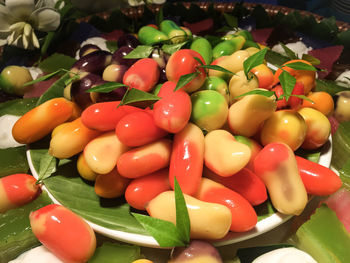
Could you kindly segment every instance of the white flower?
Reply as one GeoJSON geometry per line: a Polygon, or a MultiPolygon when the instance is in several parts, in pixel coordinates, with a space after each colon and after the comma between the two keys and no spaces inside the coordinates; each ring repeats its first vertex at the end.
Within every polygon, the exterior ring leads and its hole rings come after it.
{"type": "Polygon", "coordinates": [[[35,30],[46,32],[53,31],[57,29],[60,23],[60,15],[54,8],[55,2],[52,0],[5,0],[4,3],[0,1],[0,46],[7,44],[16,46],[27,49],[39,48],[40,47],[38,39],[34,31],[35,30]]]}

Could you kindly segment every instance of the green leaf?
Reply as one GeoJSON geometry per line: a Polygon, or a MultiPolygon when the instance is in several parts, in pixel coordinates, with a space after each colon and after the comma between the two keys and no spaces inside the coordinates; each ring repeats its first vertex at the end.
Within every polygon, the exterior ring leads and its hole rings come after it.
{"type": "Polygon", "coordinates": [[[128,89],[119,105],[124,105],[139,102],[147,102],[145,101],[151,102],[155,102],[161,99],[161,98],[153,94],[146,92],[133,88],[129,89],[128,89]]]}
{"type": "Polygon", "coordinates": [[[257,94],[258,95],[262,95],[268,97],[270,97],[274,95],[275,93],[273,91],[258,89],[254,90],[253,90],[240,95],[235,97],[234,99],[236,99],[249,95],[257,94]]]}
{"type": "Polygon", "coordinates": [[[283,97],[288,101],[294,88],[296,81],[296,80],[292,75],[285,71],[284,71],[280,74],[279,78],[283,91],[283,95],[280,97],[283,97]]]}
{"type": "Polygon", "coordinates": [[[117,41],[109,40],[107,42],[106,40],[106,45],[110,52],[113,53],[118,49],[117,41]]]}
{"type": "Polygon", "coordinates": [[[347,187],[348,190],[350,190],[350,159],[348,159],[344,164],[342,168],[340,169],[339,170],[339,174],[342,181],[347,187]]]}
{"type": "Polygon", "coordinates": [[[62,69],[69,70],[70,70],[73,65],[76,61],[77,60],[69,56],[59,53],[54,53],[54,54],[50,56],[41,62],[38,67],[45,72],[49,73],[54,72],[55,72],[62,69]]]}
{"type": "Polygon", "coordinates": [[[59,97],[63,97],[63,93],[64,89],[66,86],[66,81],[70,79],[71,78],[69,74],[70,73],[65,73],[63,76],[52,85],[51,86],[44,94],[42,94],[37,103],[37,106],[51,99],[59,97]]]}
{"type": "Polygon", "coordinates": [[[0,178],[11,174],[20,173],[26,173],[29,171],[29,167],[26,156],[26,148],[25,146],[21,146],[19,147],[15,147],[4,149],[0,149],[0,178]]]}
{"type": "Polygon", "coordinates": [[[279,66],[290,60],[289,58],[279,53],[275,52],[271,50],[268,50],[265,57],[267,62],[268,62],[276,66],[279,66]]]}
{"type": "Polygon", "coordinates": [[[40,164],[38,176],[38,181],[41,181],[49,177],[55,172],[56,172],[56,167],[57,161],[55,157],[46,152],[47,153],[43,155],[40,160],[40,164]]]}
{"type": "Polygon", "coordinates": [[[287,46],[280,42],[281,43],[279,43],[284,50],[288,58],[289,57],[291,59],[298,59],[298,57],[294,52],[294,51],[287,47],[287,46]]]}
{"type": "Polygon", "coordinates": [[[318,163],[321,155],[321,150],[318,149],[314,150],[308,150],[300,148],[295,152],[296,154],[296,155],[300,156],[313,162],[318,163]]]}
{"type": "Polygon", "coordinates": [[[222,72],[233,75],[235,75],[235,73],[233,73],[233,72],[226,69],[220,66],[216,65],[200,65],[202,66],[197,66],[199,67],[207,69],[210,69],[222,72]]]}
{"type": "Polygon", "coordinates": [[[303,54],[302,56],[302,60],[308,61],[309,62],[314,66],[318,65],[320,64],[320,60],[308,54],[303,54]]]}
{"type": "Polygon", "coordinates": [[[168,54],[172,54],[181,49],[184,45],[188,43],[188,41],[186,41],[176,44],[166,44],[162,45],[162,48],[161,48],[164,52],[168,54]]]}
{"type": "Polygon", "coordinates": [[[342,86],[337,84],[337,82],[331,80],[321,79],[316,79],[316,84],[315,91],[324,91],[328,93],[332,96],[336,95],[336,93],[343,91],[350,91],[350,87],[342,86]]]}
{"type": "Polygon", "coordinates": [[[200,61],[202,60],[197,57],[192,57],[198,62],[198,64],[199,62],[202,67],[204,65],[202,61],[200,61]]]}
{"type": "Polygon", "coordinates": [[[317,71],[317,69],[313,66],[300,61],[298,62],[289,63],[283,66],[283,67],[287,67],[297,70],[304,70],[313,71],[317,71]]]}
{"type": "Polygon", "coordinates": [[[136,260],[141,258],[141,254],[140,247],[132,245],[123,244],[107,242],[104,242],[101,247],[97,247],[93,256],[88,262],[89,263],[99,263],[103,262],[114,263],[131,263],[135,261],[136,260]]]}
{"type": "Polygon", "coordinates": [[[31,81],[24,84],[23,86],[27,86],[35,84],[40,82],[45,81],[50,79],[56,75],[62,72],[62,70],[60,69],[56,71],[49,74],[43,76],[31,81]]]}
{"type": "Polygon", "coordinates": [[[113,82],[109,82],[91,88],[85,91],[89,93],[90,92],[108,93],[118,88],[122,87],[126,87],[126,85],[121,83],[113,82]]]}
{"type": "Polygon", "coordinates": [[[27,112],[35,107],[37,102],[38,98],[27,98],[23,99],[19,99],[11,100],[6,102],[0,103],[0,116],[2,116],[6,114],[16,115],[17,116],[21,116],[25,114],[27,112]]]}
{"type": "Polygon", "coordinates": [[[178,231],[181,238],[185,243],[189,243],[190,239],[190,220],[185,200],[179,184],[175,176],[174,181],[175,200],[176,208],[176,226],[178,231]]]}
{"type": "Polygon", "coordinates": [[[136,59],[145,58],[149,57],[154,49],[154,47],[145,45],[140,45],[138,46],[125,56],[122,58],[127,59],[136,59]]]}
{"type": "Polygon", "coordinates": [[[163,9],[162,6],[156,14],[155,21],[156,19],[156,23],[159,27],[160,25],[160,24],[164,19],[163,9]]]}
{"type": "Polygon", "coordinates": [[[237,17],[232,16],[226,13],[223,13],[226,23],[232,28],[237,28],[238,26],[238,21],[237,17]]]}
{"type": "Polygon", "coordinates": [[[194,72],[192,73],[186,74],[181,76],[179,79],[175,88],[175,91],[179,89],[180,89],[186,85],[201,73],[197,72],[194,72]]]}
{"type": "Polygon", "coordinates": [[[180,236],[177,227],[171,222],[148,216],[135,213],[131,213],[137,220],[147,231],[151,235],[152,235],[161,247],[168,247],[183,246],[185,245],[180,236]]]}
{"type": "Polygon", "coordinates": [[[295,97],[306,100],[312,103],[313,103],[315,102],[311,100],[311,99],[304,95],[291,94],[292,97],[295,97]]]}
{"type": "Polygon", "coordinates": [[[263,49],[249,57],[245,60],[243,64],[244,68],[244,72],[248,79],[248,73],[255,67],[261,64],[263,64],[265,57],[265,56],[267,52],[267,48],[265,48],[263,49]]]}

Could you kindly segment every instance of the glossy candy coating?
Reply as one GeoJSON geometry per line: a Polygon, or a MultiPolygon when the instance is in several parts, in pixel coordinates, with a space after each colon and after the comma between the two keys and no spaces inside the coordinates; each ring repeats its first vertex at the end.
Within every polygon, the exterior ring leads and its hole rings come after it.
{"type": "Polygon", "coordinates": [[[306,189],[300,177],[295,157],[293,151],[287,144],[277,142],[275,143],[271,143],[265,146],[260,152],[255,159],[254,165],[256,174],[263,180],[267,188],[274,207],[280,212],[284,214],[299,215],[304,209],[308,201],[306,189]]]}
{"type": "Polygon", "coordinates": [[[202,132],[199,127],[192,123],[188,123],[185,128],[174,136],[173,144],[170,163],[169,174],[169,181],[173,189],[174,187],[174,176],[177,179],[182,190],[184,194],[192,195],[196,192],[199,186],[202,175],[203,166],[204,150],[204,136],[202,132]]]}
{"type": "Polygon", "coordinates": [[[53,254],[65,262],[70,263],[76,263],[87,262],[94,253],[96,246],[96,237],[91,227],[80,217],[63,206],[55,204],[50,204],[31,213],[29,218],[33,233],[45,247],[49,249],[53,254]]]}
{"type": "Polygon", "coordinates": [[[242,99],[244,97],[236,98],[236,97],[248,92],[256,89],[259,87],[259,83],[257,78],[255,75],[251,75],[251,79],[248,80],[243,70],[241,70],[236,73],[236,74],[232,76],[229,82],[229,98],[230,96],[229,103],[230,105],[237,101],[238,100],[242,99]]]}
{"type": "Polygon", "coordinates": [[[130,181],[131,180],[120,175],[116,167],[112,170],[112,171],[106,174],[101,174],[97,175],[94,186],[95,193],[99,196],[105,198],[116,198],[121,196],[124,195],[126,188],[130,181]]]}
{"type": "Polygon", "coordinates": [[[20,66],[13,65],[5,67],[1,72],[0,77],[0,89],[9,94],[13,94],[17,95],[22,96],[27,92],[33,89],[33,85],[24,86],[24,84],[33,80],[31,75],[28,69],[24,67],[20,66]]]}
{"type": "Polygon", "coordinates": [[[213,54],[212,49],[212,47],[209,41],[205,38],[201,37],[196,37],[192,42],[190,48],[191,49],[199,53],[203,58],[205,62],[205,64],[207,64],[209,65],[212,61],[213,54]]]}
{"type": "Polygon", "coordinates": [[[226,81],[221,78],[215,76],[209,77],[211,76],[207,77],[203,85],[202,84],[201,90],[213,90],[218,92],[225,97],[226,100],[229,104],[230,93],[226,81]]]}
{"type": "Polygon", "coordinates": [[[36,183],[36,179],[32,176],[28,174],[13,174],[0,178],[0,213],[3,213],[10,209],[17,207],[22,206],[30,202],[36,198],[40,193],[40,187],[36,183]]]}

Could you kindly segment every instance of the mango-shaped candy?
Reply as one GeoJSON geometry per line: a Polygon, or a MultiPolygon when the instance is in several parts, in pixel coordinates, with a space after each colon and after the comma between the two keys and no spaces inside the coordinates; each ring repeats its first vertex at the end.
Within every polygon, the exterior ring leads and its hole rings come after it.
{"type": "Polygon", "coordinates": [[[236,73],[236,74],[232,76],[229,82],[229,92],[230,96],[229,103],[230,105],[242,98],[235,98],[243,94],[258,88],[259,84],[257,79],[254,74],[250,77],[252,78],[248,80],[243,70],[241,70],[236,73]]]}
{"type": "MultiPolygon", "coordinates": [[[[226,206],[219,204],[204,202],[197,199],[191,196],[184,194],[184,196],[190,219],[190,237],[194,239],[219,239],[224,237],[228,233],[231,223],[231,212],[226,206]]],[[[164,220],[166,220],[176,224],[176,219],[175,198],[174,191],[165,191],[150,201],[147,207],[147,211],[150,216],[164,220]]]]}
{"type": "Polygon", "coordinates": [[[112,171],[106,174],[101,174],[97,175],[94,186],[95,193],[99,196],[105,198],[116,198],[121,196],[124,195],[126,188],[128,185],[130,181],[131,180],[120,175],[116,167],[112,170],[112,171]]]}
{"type": "Polygon", "coordinates": [[[241,135],[245,136],[250,137],[256,134],[263,123],[267,119],[272,116],[275,111],[276,107],[276,102],[273,96],[269,97],[257,94],[249,95],[244,97],[230,106],[228,116],[228,123],[231,131],[236,135],[241,135]]]}
{"type": "Polygon", "coordinates": [[[204,159],[206,167],[213,171],[217,174],[225,177],[233,175],[246,166],[249,161],[251,156],[251,152],[250,148],[246,145],[235,140],[234,136],[227,131],[223,130],[215,130],[208,133],[205,137],[205,146],[204,159]]]}

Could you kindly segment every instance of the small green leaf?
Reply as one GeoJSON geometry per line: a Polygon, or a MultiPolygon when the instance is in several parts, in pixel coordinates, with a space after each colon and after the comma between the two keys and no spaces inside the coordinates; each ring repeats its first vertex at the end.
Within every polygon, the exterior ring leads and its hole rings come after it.
{"type": "Polygon", "coordinates": [[[253,90],[245,93],[235,97],[233,98],[236,99],[249,95],[254,95],[252,94],[267,96],[265,97],[270,97],[274,95],[275,93],[273,91],[258,89],[254,90],[253,90]]]}
{"type": "Polygon", "coordinates": [[[152,235],[161,247],[168,247],[183,246],[185,245],[180,236],[178,230],[174,224],[168,221],[163,220],[140,214],[136,213],[131,213],[137,220],[147,231],[151,235],[152,235]]]}
{"type": "Polygon", "coordinates": [[[283,94],[282,96],[288,101],[290,96],[291,96],[293,90],[296,82],[296,80],[292,75],[285,71],[284,71],[280,74],[279,79],[283,90],[283,94]]]}
{"type": "Polygon", "coordinates": [[[220,66],[216,65],[202,65],[198,67],[209,69],[210,69],[222,72],[233,75],[235,75],[235,73],[233,73],[233,72],[226,69],[220,66]]]}
{"type": "Polygon", "coordinates": [[[101,246],[97,247],[93,256],[89,259],[88,263],[99,263],[103,262],[114,263],[131,263],[135,261],[136,260],[141,258],[140,248],[139,246],[123,244],[107,242],[104,242],[101,246]]]}
{"type": "Polygon", "coordinates": [[[163,9],[162,6],[156,14],[155,21],[156,19],[156,23],[159,27],[160,25],[160,24],[164,19],[163,9]]]}
{"type": "Polygon", "coordinates": [[[54,54],[50,56],[41,62],[38,66],[39,68],[45,72],[52,73],[50,72],[55,72],[58,70],[70,70],[75,62],[77,60],[69,56],[59,53],[54,53],[54,54]]]}
{"type": "Polygon", "coordinates": [[[120,106],[137,102],[143,102],[147,101],[151,102],[155,102],[161,99],[161,98],[153,94],[146,92],[133,88],[129,89],[128,89],[123,98],[120,104],[119,103],[120,106]]]}
{"type": "Polygon", "coordinates": [[[303,54],[302,56],[302,60],[308,61],[309,62],[314,66],[318,65],[320,64],[320,60],[308,54],[303,54]]]}
{"type": "Polygon", "coordinates": [[[53,77],[58,74],[62,72],[62,69],[61,69],[59,70],[58,70],[49,74],[43,76],[31,81],[24,84],[23,86],[27,86],[35,84],[39,82],[51,79],[53,77]]]}
{"type": "Polygon", "coordinates": [[[42,94],[37,103],[37,106],[51,99],[59,97],[63,97],[63,93],[64,89],[66,86],[66,84],[65,84],[67,80],[71,79],[70,75],[68,72],[65,74],[58,80],[43,94],[42,94]]]}
{"type": "Polygon", "coordinates": [[[41,181],[51,176],[56,170],[57,161],[55,157],[51,155],[48,152],[42,156],[40,160],[40,163],[38,177],[38,181],[41,181]]]}
{"type": "Polygon", "coordinates": [[[298,62],[289,63],[284,65],[283,67],[287,67],[297,70],[304,70],[313,71],[317,71],[317,70],[314,66],[307,64],[303,62],[298,61],[298,62]]]}
{"type": "Polygon", "coordinates": [[[203,66],[204,65],[202,61],[200,61],[202,60],[197,57],[192,57],[199,63],[201,63],[199,64],[203,66]]]}
{"type": "Polygon", "coordinates": [[[311,99],[304,95],[291,94],[291,96],[300,98],[308,101],[312,103],[313,103],[315,102],[311,100],[311,99]]]}
{"type": "Polygon", "coordinates": [[[181,76],[179,79],[175,88],[175,91],[179,89],[180,89],[186,85],[201,73],[197,72],[194,72],[192,73],[186,74],[181,76]]]}
{"type": "Polygon", "coordinates": [[[109,40],[107,42],[106,40],[106,45],[110,52],[113,53],[118,49],[118,46],[117,41],[109,40]]]}
{"type": "Polygon", "coordinates": [[[176,226],[180,236],[185,243],[189,243],[190,239],[190,221],[188,212],[185,200],[182,192],[176,177],[174,179],[175,203],[176,205],[176,226]]]}
{"type": "Polygon", "coordinates": [[[176,44],[166,44],[162,45],[162,48],[161,48],[164,52],[168,54],[172,54],[179,50],[186,44],[187,44],[188,41],[186,41],[176,44]]]}
{"type": "Polygon", "coordinates": [[[224,13],[223,13],[225,20],[229,27],[230,25],[231,29],[233,28],[237,28],[238,26],[238,21],[237,17],[229,15],[230,14],[224,13]]]}
{"type": "Polygon", "coordinates": [[[263,64],[267,50],[267,48],[265,48],[263,49],[249,57],[245,60],[243,64],[244,68],[244,72],[248,79],[248,73],[255,67],[259,65],[263,64]]]}
{"type": "Polygon", "coordinates": [[[295,54],[293,50],[292,50],[282,43],[279,43],[284,50],[287,56],[291,59],[298,59],[297,55],[295,54]]]}
{"type": "Polygon", "coordinates": [[[154,47],[145,45],[140,45],[138,46],[125,56],[122,58],[127,59],[136,59],[145,58],[149,57],[154,49],[154,47]]]}
{"type": "Polygon", "coordinates": [[[109,82],[91,88],[85,91],[89,93],[90,92],[108,93],[118,88],[122,87],[126,87],[126,85],[121,83],[113,82],[109,82]]]}

